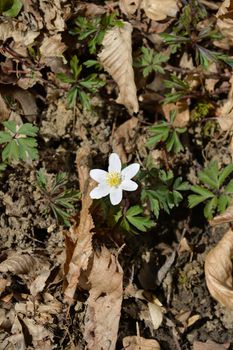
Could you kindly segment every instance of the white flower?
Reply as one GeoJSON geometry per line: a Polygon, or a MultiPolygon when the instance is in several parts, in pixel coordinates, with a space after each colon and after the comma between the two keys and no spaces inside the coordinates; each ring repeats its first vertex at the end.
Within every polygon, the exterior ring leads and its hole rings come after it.
{"type": "Polygon", "coordinates": [[[90,192],[90,197],[93,199],[99,199],[108,195],[110,195],[110,200],[113,205],[116,205],[120,203],[122,199],[122,194],[123,190],[128,191],[135,191],[138,187],[137,183],[131,180],[135,176],[139,170],[140,166],[138,163],[134,163],[121,170],[121,162],[119,157],[116,153],[112,153],[109,158],[108,172],[100,169],[94,169],[90,171],[90,177],[100,184],[90,192]]]}

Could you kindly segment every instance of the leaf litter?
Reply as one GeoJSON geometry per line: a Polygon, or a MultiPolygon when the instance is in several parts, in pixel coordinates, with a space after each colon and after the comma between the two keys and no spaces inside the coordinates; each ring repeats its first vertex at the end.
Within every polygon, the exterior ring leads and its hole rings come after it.
{"type": "MultiPolygon", "coordinates": [[[[232,160],[232,82],[231,74],[232,18],[232,1],[227,0],[217,3],[193,0],[187,3],[175,0],[166,0],[69,2],[57,0],[52,2],[42,0],[38,3],[31,1],[17,1],[18,11],[0,9],[0,121],[14,121],[17,126],[29,123],[39,127],[38,141],[40,158],[34,161],[0,164],[1,189],[0,326],[0,349],[90,349],[211,350],[230,349],[233,343],[232,332],[232,232],[230,226],[232,219],[232,204],[225,208],[226,196],[215,207],[215,199],[210,201],[206,210],[214,214],[208,222],[204,219],[202,208],[187,210],[187,194],[182,202],[181,186],[181,176],[200,189],[199,171],[214,157],[221,170],[232,160]],[[138,190],[123,199],[122,212],[115,212],[106,201],[93,201],[89,194],[96,184],[88,177],[92,168],[105,169],[108,157],[111,152],[117,153],[125,166],[135,161],[143,168],[137,180],[138,190]],[[37,171],[44,167],[50,178],[62,172],[68,173],[68,185],[80,191],[80,200],[73,206],[62,197],[50,198],[50,194],[39,189],[37,171]],[[65,228],[45,207],[45,196],[51,203],[66,204],[71,226],[65,228]],[[157,125],[165,131],[153,149],[147,148],[148,128],[157,125]],[[183,128],[188,131],[179,137],[183,150],[177,153],[169,151],[177,141],[178,130],[183,128]],[[142,58],[142,54],[152,50],[154,55],[142,58]],[[148,228],[147,232],[139,232],[138,227],[148,228]],[[61,72],[65,81],[58,80],[61,72]],[[152,216],[156,225],[150,225],[152,216]]],[[[209,176],[206,191],[210,191],[209,184],[213,184],[213,177],[209,176]]],[[[224,189],[218,188],[213,195],[221,196],[224,189]]]]}

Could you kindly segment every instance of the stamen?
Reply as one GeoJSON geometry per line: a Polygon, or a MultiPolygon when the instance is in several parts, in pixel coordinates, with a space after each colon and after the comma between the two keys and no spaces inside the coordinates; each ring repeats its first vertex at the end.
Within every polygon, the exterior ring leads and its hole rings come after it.
{"type": "Polygon", "coordinates": [[[109,186],[112,187],[116,187],[120,185],[122,181],[122,178],[120,173],[116,172],[110,172],[112,173],[108,173],[106,181],[109,186]]]}

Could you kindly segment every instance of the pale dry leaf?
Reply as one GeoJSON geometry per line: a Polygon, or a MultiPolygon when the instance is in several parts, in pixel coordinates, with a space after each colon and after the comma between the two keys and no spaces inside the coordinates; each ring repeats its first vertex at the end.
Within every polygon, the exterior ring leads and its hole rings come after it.
{"type": "Polygon", "coordinates": [[[114,152],[118,154],[122,162],[125,163],[127,162],[127,154],[131,152],[132,150],[132,145],[134,148],[135,144],[135,141],[136,131],[139,121],[136,117],[132,117],[132,118],[128,120],[119,126],[114,132],[112,136],[112,147],[114,152]]]}
{"type": "Polygon", "coordinates": [[[123,345],[125,350],[160,350],[160,346],[158,342],[154,339],[146,339],[142,337],[138,336],[128,336],[123,339],[123,345]]]}
{"type": "Polygon", "coordinates": [[[50,269],[46,269],[39,272],[39,277],[38,275],[32,283],[31,283],[29,288],[30,290],[31,295],[34,297],[39,293],[42,292],[45,286],[47,280],[50,274],[50,269]]]}
{"type": "MultiPolygon", "coordinates": [[[[220,79],[216,79],[210,78],[205,80],[205,84],[206,90],[210,92],[211,94],[214,90],[215,86],[219,80],[220,79]]],[[[210,65],[208,69],[209,73],[216,73],[218,72],[216,63],[214,62],[211,64],[210,65]]]]}
{"type": "Polygon", "coordinates": [[[161,305],[159,305],[156,303],[149,302],[148,305],[149,312],[152,324],[153,324],[153,327],[155,330],[159,328],[163,320],[163,314],[161,305]]]}
{"type": "Polygon", "coordinates": [[[102,43],[103,47],[102,51],[99,53],[98,57],[105,70],[112,76],[114,80],[117,84],[119,88],[119,95],[116,101],[117,103],[122,104],[127,108],[130,114],[138,112],[139,108],[137,97],[137,91],[134,79],[134,73],[132,65],[132,42],[131,38],[132,30],[132,26],[129,22],[124,22],[124,27],[116,27],[106,32],[102,43]]]}
{"type": "Polygon", "coordinates": [[[44,24],[47,30],[53,32],[63,32],[65,28],[65,22],[63,17],[64,15],[64,7],[62,10],[61,5],[61,1],[59,0],[53,0],[52,2],[45,0],[40,0],[39,5],[44,14],[44,24]]]}
{"type": "Polygon", "coordinates": [[[8,40],[6,39],[13,38],[15,42],[16,43],[21,45],[24,47],[26,47],[32,44],[37,36],[39,36],[40,32],[38,31],[33,31],[29,30],[25,27],[20,28],[20,24],[17,23],[17,21],[7,21],[0,24],[0,40],[3,41],[8,40]]]}
{"type": "Polygon", "coordinates": [[[120,8],[123,13],[130,16],[134,14],[139,7],[141,2],[141,0],[120,0],[119,5],[120,8]]]}
{"type": "Polygon", "coordinates": [[[219,29],[222,34],[228,41],[228,45],[232,47],[233,41],[233,20],[232,13],[233,1],[231,0],[224,0],[219,8],[219,9],[216,15],[217,19],[217,25],[219,29]]]}
{"type": "Polygon", "coordinates": [[[219,215],[215,216],[212,220],[209,221],[209,224],[212,226],[220,225],[221,224],[228,223],[233,221],[233,203],[229,205],[229,206],[224,212],[219,215]]]}
{"type": "Polygon", "coordinates": [[[229,349],[231,343],[219,344],[211,340],[207,340],[207,342],[194,341],[193,348],[193,350],[225,350],[229,349]]]}
{"type": "Polygon", "coordinates": [[[15,274],[28,274],[30,271],[35,269],[36,261],[31,255],[27,254],[13,253],[15,254],[12,254],[5,260],[0,264],[0,272],[4,273],[9,272],[11,272],[15,274]]]}
{"type": "Polygon", "coordinates": [[[85,326],[84,337],[87,343],[87,348],[90,350],[104,349],[115,350],[120,317],[121,313],[121,306],[123,294],[123,271],[116,257],[104,246],[99,254],[95,253],[94,255],[92,267],[88,279],[90,286],[89,296],[87,302],[87,311],[85,317],[85,326]]]}
{"type": "Polygon", "coordinates": [[[218,116],[217,120],[219,124],[222,131],[227,131],[232,129],[233,127],[233,75],[232,75],[229,81],[229,82],[231,86],[228,96],[227,100],[225,101],[223,105],[216,110],[216,115],[218,116]]]}
{"type": "Polygon", "coordinates": [[[61,34],[54,34],[56,35],[48,36],[44,37],[44,38],[40,47],[40,53],[42,57],[42,62],[43,60],[43,58],[52,57],[57,57],[61,56],[66,49],[67,48],[65,44],[62,41],[62,39],[61,34]]]}
{"type": "Polygon", "coordinates": [[[178,0],[162,0],[164,1],[158,0],[142,0],[141,8],[144,10],[147,17],[151,19],[156,21],[160,21],[164,20],[168,17],[176,17],[176,15],[179,9],[178,4],[178,0]]]}
{"type": "Polygon", "coordinates": [[[233,309],[233,297],[232,274],[232,263],[231,259],[233,251],[233,232],[230,228],[225,234],[218,244],[207,254],[205,261],[205,277],[207,286],[212,297],[218,301],[222,305],[228,308],[233,309]]]}
{"type": "Polygon", "coordinates": [[[5,102],[1,94],[0,95],[0,120],[3,121],[7,119],[8,119],[10,112],[7,107],[5,102]]]}
{"type": "Polygon", "coordinates": [[[73,234],[76,238],[76,242],[74,250],[71,259],[69,263],[69,268],[66,277],[68,284],[64,292],[65,297],[65,301],[71,304],[73,301],[73,297],[78,284],[81,271],[87,269],[89,260],[93,252],[92,241],[93,232],[94,224],[92,217],[90,213],[90,209],[92,202],[90,195],[90,191],[94,188],[95,182],[89,178],[89,173],[90,169],[89,162],[90,149],[87,147],[82,147],[77,153],[76,160],[79,178],[80,188],[81,193],[82,191],[82,208],[80,214],[80,219],[79,224],[75,224],[72,228],[73,234]]]}

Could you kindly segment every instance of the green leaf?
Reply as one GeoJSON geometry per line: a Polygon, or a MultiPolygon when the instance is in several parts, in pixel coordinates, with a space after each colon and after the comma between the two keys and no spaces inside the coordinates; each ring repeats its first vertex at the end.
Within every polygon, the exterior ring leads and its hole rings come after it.
{"type": "Polygon", "coordinates": [[[2,131],[0,131],[0,144],[7,143],[11,141],[12,139],[12,137],[10,133],[2,131]]]}
{"type": "Polygon", "coordinates": [[[76,81],[78,77],[82,70],[82,65],[79,66],[79,60],[75,54],[70,61],[70,65],[73,75],[75,81],[76,81]]]}
{"type": "MultiPolygon", "coordinates": [[[[12,2],[12,3],[11,7],[8,9],[3,11],[3,15],[9,17],[16,17],[19,13],[23,5],[21,1],[19,0],[14,0],[10,2],[12,2]]],[[[3,1],[3,0],[0,1],[0,2],[3,1]]]]}
{"type": "Polygon", "coordinates": [[[70,108],[75,106],[76,104],[76,102],[78,91],[77,87],[72,87],[74,88],[71,88],[69,92],[67,94],[67,103],[70,108]]]}
{"type": "Polygon", "coordinates": [[[22,125],[17,132],[17,134],[20,134],[33,137],[37,136],[38,128],[39,127],[34,126],[30,123],[26,123],[22,125]]]}
{"type": "Polygon", "coordinates": [[[13,140],[5,147],[2,153],[2,158],[3,162],[8,159],[19,160],[19,148],[17,143],[16,140],[13,140]]]}
{"type": "Polygon", "coordinates": [[[15,134],[16,132],[16,122],[14,121],[5,121],[4,123],[3,121],[3,125],[6,126],[4,127],[10,130],[11,132],[15,134]]]}
{"type": "Polygon", "coordinates": [[[224,194],[222,194],[218,199],[218,204],[217,208],[218,212],[223,213],[226,209],[228,206],[230,202],[230,200],[229,196],[228,196],[224,194]]]}
{"type": "Polygon", "coordinates": [[[188,204],[189,208],[192,208],[205,201],[207,199],[199,195],[192,194],[188,196],[188,204]]]}
{"type": "Polygon", "coordinates": [[[222,186],[227,177],[233,172],[233,164],[231,164],[227,165],[220,173],[219,178],[218,182],[219,180],[219,187],[222,186]]]}
{"type": "Polygon", "coordinates": [[[68,77],[66,74],[62,73],[57,73],[56,75],[58,79],[62,82],[67,83],[75,83],[75,79],[68,77]]]}
{"type": "Polygon", "coordinates": [[[83,91],[79,91],[79,95],[80,101],[83,107],[84,108],[88,110],[92,109],[91,108],[91,106],[90,97],[83,91]]]}
{"type": "Polygon", "coordinates": [[[45,189],[46,191],[47,185],[47,180],[45,174],[44,168],[40,168],[36,173],[36,176],[37,182],[40,188],[45,189]]]}
{"type": "Polygon", "coordinates": [[[191,185],[191,190],[196,193],[203,197],[205,199],[209,198],[214,196],[214,194],[210,191],[203,187],[197,185],[193,185],[192,187],[191,185]]]}
{"type": "Polygon", "coordinates": [[[207,219],[211,219],[213,218],[213,214],[217,206],[218,200],[216,196],[215,196],[209,200],[206,204],[204,208],[204,215],[207,219]]]}
{"type": "Polygon", "coordinates": [[[231,180],[226,186],[224,190],[224,193],[229,194],[233,194],[233,180],[231,180]]]}
{"type": "Polygon", "coordinates": [[[212,161],[207,167],[198,173],[198,177],[202,183],[207,184],[211,187],[215,189],[219,189],[218,170],[218,165],[216,161],[212,161]]]}

